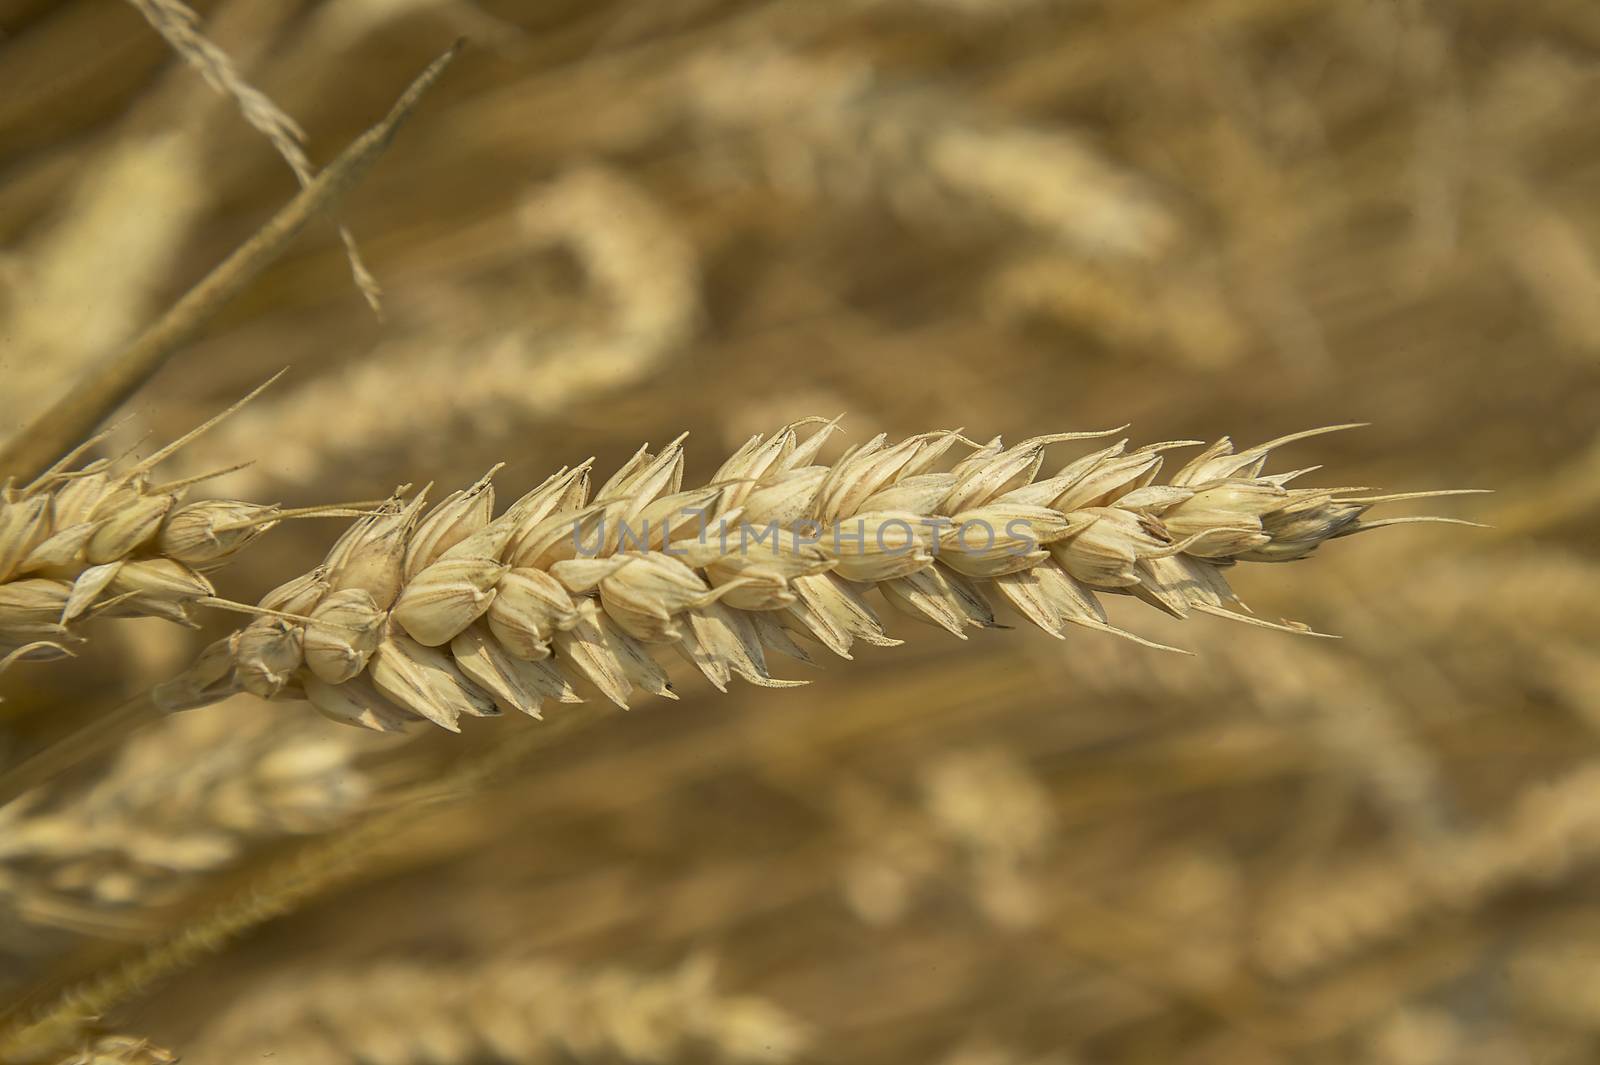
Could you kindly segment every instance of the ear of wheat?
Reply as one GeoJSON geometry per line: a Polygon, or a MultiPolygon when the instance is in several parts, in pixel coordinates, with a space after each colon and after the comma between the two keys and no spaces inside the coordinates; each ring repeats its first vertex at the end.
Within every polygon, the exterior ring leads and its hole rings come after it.
{"type": "Polygon", "coordinates": [[[74,449],[32,481],[18,487],[10,477],[0,484],[0,672],[17,661],[62,657],[83,640],[80,624],[94,617],[159,617],[192,627],[191,610],[197,604],[259,612],[217,597],[206,572],[219,567],[281,520],[293,517],[361,514],[349,506],[313,507],[289,512],[276,505],[219,499],[183,502],[184,491],[213,473],[160,484],[152,479],[157,465],[258,395],[271,380],[228,409],[144,459],[132,463],[99,458],[73,469],[75,463],[105,437],[103,433],[74,449]]]}
{"type": "Polygon", "coordinates": [[[391,960],[356,966],[309,967],[284,983],[265,985],[211,1021],[197,1039],[195,1049],[215,1061],[246,1060],[270,1047],[279,1059],[305,1065],[384,1062],[393,1065],[463,1065],[478,1061],[531,1062],[549,1060],[640,1062],[706,1061],[771,1065],[799,1059],[811,1036],[804,1024],[763,997],[725,993],[716,986],[714,961],[697,954],[672,972],[639,972],[613,967],[595,970],[521,957],[496,958],[469,964],[436,964],[391,960]]]}
{"type": "Polygon", "coordinates": [[[968,627],[994,627],[994,596],[1058,639],[1073,625],[1148,643],[1110,623],[1098,595],[1127,593],[1176,618],[1199,612],[1298,633],[1306,626],[1263,621],[1246,613],[1224,577],[1234,562],[1299,560],[1330,539],[1415,518],[1366,519],[1374,504],[1449,492],[1374,496],[1351,490],[1289,487],[1303,471],[1266,475],[1262,469],[1274,448],[1333,429],[1312,430],[1239,451],[1223,437],[1158,486],[1165,453],[1195,440],[1130,447],[1125,439],[1039,477],[1049,445],[1117,433],[1057,433],[1005,447],[999,437],[977,446],[954,431],[935,431],[892,444],[881,434],[828,467],[815,459],[837,423],[811,419],[747,441],[703,487],[684,489],[682,437],[655,455],[643,447],[591,495],[590,463],[563,469],[494,517],[493,471],[424,512],[425,493],[408,500],[402,492],[346,532],[319,567],[269,593],[260,604],[268,614],[208,648],[189,671],[157,690],[156,701],[170,709],[203,705],[243,689],[266,698],[306,699],[329,718],[381,731],[421,718],[456,732],[461,718],[516,710],[538,717],[544,700],[579,701],[574,683],[584,680],[624,709],[635,689],[676,698],[655,650],[673,649],[722,691],[734,676],[770,688],[801,683],[772,676],[766,652],[811,662],[800,635],[848,660],[854,643],[895,645],[865,594],[875,588],[892,607],[964,639],[968,627]],[[960,445],[972,451],[945,469],[942,460],[960,445]]]}
{"type": "MultiPolygon", "coordinates": [[[[0,915],[29,924],[74,929],[103,929],[119,910],[150,910],[180,898],[203,877],[230,866],[254,846],[285,837],[325,831],[348,820],[365,807],[376,782],[361,757],[389,745],[386,737],[346,729],[306,727],[317,722],[310,713],[260,714],[256,705],[220,706],[203,715],[167,715],[131,736],[104,770],[86,786],[33,791],[14,803],[0,804],[0,915]]],[[[5,988],[5,963],[0,960],[0,989],[5,988]]]]}

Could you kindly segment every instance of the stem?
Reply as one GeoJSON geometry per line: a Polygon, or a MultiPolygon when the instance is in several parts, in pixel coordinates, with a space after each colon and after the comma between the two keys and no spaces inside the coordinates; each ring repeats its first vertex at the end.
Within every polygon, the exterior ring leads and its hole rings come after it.
{"type": "Polygon", "coordinates": [[[338,200],[366,175],[425,93],[463,46],[459,42],[420,73],[382,120],[355,140],[311,183],[128,346],[82,376],[84,381],[0,448],[0,468],[28,482],[89,433],[154,374],[173,353],[193,339],[226,302],[242,290],[283,253],[304,227],[338,200]]]}

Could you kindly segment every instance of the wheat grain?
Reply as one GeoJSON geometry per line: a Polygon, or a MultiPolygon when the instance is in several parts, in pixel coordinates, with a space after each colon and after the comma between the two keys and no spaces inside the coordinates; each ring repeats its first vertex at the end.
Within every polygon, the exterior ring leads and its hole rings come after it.
{"type": "Polygon", "coordinates": [[[1288,486],[1302,471],[1266,476],[1261,470],[1273,449],[1315,433],[1296,434],[1236,453],[1223,437],[1161,485],[1152,483],[1174,441],[1130,450],[1125,439],[1036,480],[1050,444],[1112,433],[1042,435],[1007,449],[999,438],[975,446],[954,432],[929,432],[892,445],[880,435],[830,466],[813,463],[835,425],[807,429],[818,419],[749,440],[703,488],[684,490],[682,437],[654,456],[644,447],[590,497],[590,465],[565,468],[493,519],[490,476],[423,515],[424,497],[394,499],[345,533],[319,568],[262,599],[271,615],[213,645],[197,667],[158,690],[157,700],[171,707],[196,706],[242,689],[269,698],[307,698],[333,717],[379,729],[413,715],[458,732],[460,718],[515,709],[537,716],[544,698],[567,698],[580,678],[624,709],[634,688],[676,697],[652,650],[673,648],[723,691],[733,676],[770,688],[793,685],[768,671],[767,650],[810,661],[793,636],[801,635],[848,659],[854,643],[895,645],[864,593],[876,588],[901,611],[965,639],[965,628],[994,626],[993,594],[1057,639],[1073,625],[1145,641],[1108,623],[1098,593],[1130,594],[1179,619],[1199,612],[1298,633],[1304,626],[1266,622],[1244,612],[1223,574],[1234,562],[1298,560],[1329,539],[1409,519],[1365,520],[1370,506],[1402,497],[1288,486]],[[322,631],[297,620],[334,592],[347,592],[359,626],[322,631]],[[962,443],[973,451],[940,473],[942,457],[962,443]],[[304,655],[308,634],[319,653],[304,655]]]}
{"type": "Polygon", "coordinates": [[[714,966],[702,956],[665,975],[641,974],[618,969],[584,970],[543,961],[512,958],[453,965],[395,961],[296,972],[283,981],[254,988],[246,1000],[217,1018],[196,1040],[191,1050],[208,1061],[252,1060],[266,1053],[302,1065],[357,1063],[380,1065],[462,1065],[483,1060],[530,1062],[561,1055],[577,1060],[613,1060],[646,1063],[688,1060],[778,1064],[795,1059],[806,1043],[806,1026],[764,998],[722,994],[713,986],[714,966]]]}

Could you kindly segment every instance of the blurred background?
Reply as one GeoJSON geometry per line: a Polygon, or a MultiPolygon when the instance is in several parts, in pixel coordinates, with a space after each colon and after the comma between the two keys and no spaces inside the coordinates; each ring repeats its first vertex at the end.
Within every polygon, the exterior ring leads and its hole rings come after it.
{"type": "MultiPolygon", "coordinates": [[[[211,491],[292,505],[380,497],[401,481],[465,486],[496,461],[505,500],[591,453],[601,471],[689,429],[692,482],[749,437],[800,416],[845,414],[846,442],[960,426],[979,439],[1132,424],[1136,442],[1230,434],[1243,445],[1319,424],[1373,424],[1291,448],[1275,469],[1325,463],[1316,483],[1495,491],[1433,508],[1494,528],[1409,527],[1342,541],[1295,567],[1244,566],[1235,585],[1258,612],[1341,635],[1339,642],[1123,613],[1140,634],[1197,651],[1183,659],[1087,632],[1062,644],[1024,627],[953,640],[901,619],[902,648],[869,648],[787,692],[685,683],[682,703],[650,702],[531,752],[483,786],[407,817],[350,879],[106,1019],[201,1062],[864,1062],[927,1065],[1536,1065],[1594,1062],[1600,1048],[1600,122],[1600,7],[1587,0],[1433,3],[1398,0],[232,0],[198,4],[206,31],[306,132],[310,157],[326,163],[458,35],[472,41],[373,173],[338,209],[385,291],[382,322],[360,298],[332,224],[318,225],[137,396],[116,442],[172,438],[288,365],[284,380],[169,466],[175,476],[253,460],[211,491]]],[[[294,194],[284,163],[127,5],[106,0],[0,0],[0,434],[11,432],[155,315],[294,194]]],[[[96,970],[427,781],[455,778],[538,724],[504,719],[397,743],[246,697],[147,727],[75,781],[0,812],[0,999],[96,970]]],[[[4,677],[0,755],[24,755],[173,672],[229,619],[191,636],[156,622],[102,624],[86,666],[32,665],[4,677]]],[[[339,523],[284,525],[217,576],[224,593],[247,602],[321,558],[339,523]]]]}

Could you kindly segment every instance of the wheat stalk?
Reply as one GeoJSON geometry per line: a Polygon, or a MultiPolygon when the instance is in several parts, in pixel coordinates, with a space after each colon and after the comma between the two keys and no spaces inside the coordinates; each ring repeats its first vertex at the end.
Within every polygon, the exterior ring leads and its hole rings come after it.
{"type": "MultiPolygon", "coordinates": [[[[9,364],[0,417],[8,429],[81,381],[84,369],[135,334],[158,308],[174,277],[186,270],[181,259],[196,224],[213,207],[227,182],[210,163],[208,148],[235,102],[227,96],[196,100],[191,69],[176,64],[126,110],[101,145],[73,162],[74,175],[56,211],[58,218],[16,250],[8,265],[16,275],[13,285],[0,284],[0,314],[7,318],[5,345],[29,356],[9,364]]],[[[293,12],[283,5],[228,1],[214,6],[207,23],[213,40],[228,44],[239,64],[248,65],[270,52],[293,12]]],[[[122,14],[108,5],[109,17],[122,14]]]]}
{"type": "MultiPolygon", "coordinates": [[[[456,423],[513,425],[519,416],[549,419],[574,404],[622,387],[651,373],[693,336],[702,318],[700,269],[695,245],[668,207],[618,170],[589,165],[570,169],[553,182],[531,189],[518,210],[521,255],[557,245],[576,257],[596,302],[606,307],[602,326],[571,328],[537,315],[518,327],[507,327],[498,308],[458,286],[437,293],[438,312],[407,323],[409,328],[350,365],[308,381],[242,413],[212,438],[207,454],[249,456],[264,433],[276,436],[272,478],[310,484],[356,455],[391,451],[410,441],[444,432],[456,423]],[[415,396],[398,419],[395,409],[349,404],[350,395],[415,396]],[[463,328],[470,320],[491,323],[481,334],[463,328]],[[458,357],[441,362],[440,349],[456,350],[458,357]]],[[[227,479],[228,490],[247,494],[263,481],[261,474],[248,469],[227,479]]],[[[425,294],[411,300],[413,306],[430,302],[425,294]]]]}
{"type": "Polygon", "coordinates": [[[543,700],[577,701],[580,680],[625,709],[634,690],[677,697],[654,650],[673,648],[722,691],[734,676],[770,688],[804,683],[772,677],[765,652],[811,661],[797,634],[847,659],[855,643],[895,645],[865,594],[876,589],[893,607],[963,638],[968,627],[994,627],[993,595],[1057,639],[1075,625],[1160,647],[1110,624],[1097,595],[1127,593],[1177,618],[1206,613],[1289,632],[1309,632],[1302,624],[1265,622],[1245,612],[1223,575],[1234,562],[1298,560],[1330,538],[1423,518],[1365,519],[1376,503],[1441,494],[1363,495],[1361,490],[1292,488],[1301,471],[1266,476],[1262,468],[1273,449],[1332,429],[1295,434],[1236,453],[1227,437],[1215,442],[1162,485],[1154,484],[1166,451],[1198,441],[1168,442],[1130,449],[1125,439],[1037,479],[1050,444],[1116,433],[1056,433],[1006,447],[999,438],[976,446],[955,431],[931,431],[892,445],[881,435],[825,467],[814,460],[836,424],[813,418],[749,440],[704,487],[684,490],[682,437],[654,456],[645,447],[590,496],[590,463],[563,469],[494,518],[493,471],[424,514],[425,493],[407,501],[401,493],[346,532],[320,566],[263,597],[265,616],[208,648],[193,668],[155,692],[167,708],[199,706],[243,689],[266,698],[306,699],[333,719],[387,731],[420,717],[456,732],[462,716],[492,716],[511,708],[538,717],[543,700]],[[939,464],[959,444],[973,451],[947,470],[939,464]]]}
{"type": "MultiPolygon", "coordinates": [[[[245,80],[229,55],[201,32],[199,16],[181,0],[128,0],[179,56],[196,69],[214,90],[234,100],[246,122],[267,138],[292,171],[301,188],[308,188],[315,179],[315,172],[303,148],[306,133],[265,94],[245,80]]],[[[362,259],[353,235],[342,225],[338,228],[355,284],[374,313],[382,315],[381,287],[362,259]]]]}
{"type": "Polygon", "coordinates": [[[424,785],[390,796],[386,804],[270,863],[242,886],[203,908],[171,933],[141,947],[130,956],[64,988],[45,1005],[16,1007],[0,1015],[0,1061],[40,1061],[80,1037],[85,1027],[122,1002],[223,948],[243,933],[290,911],[361,872],[371,857],[425,810],[451,803],[500,779],[529,754],[582,721],[580,714],[553,721],[548,728],[526,730],[424,785]]]}
{"type": "Polygon", "coordinates": [[[287,249],[294,237],[321,212],[326,210],[367,174],[430,87],[435,83],[461,47],[460,43],[428,65],[411,83],[383,118],[360,136],[249,239],[178,300],[165,314],[122,350],[102,361],[70,392],[0,447],[0,472],[24,479],[60,469],[60,455],[86,436],[199,331],[214,313],[287,249]]]}

